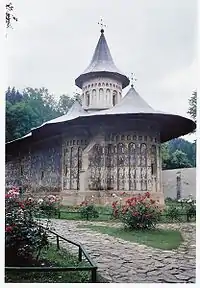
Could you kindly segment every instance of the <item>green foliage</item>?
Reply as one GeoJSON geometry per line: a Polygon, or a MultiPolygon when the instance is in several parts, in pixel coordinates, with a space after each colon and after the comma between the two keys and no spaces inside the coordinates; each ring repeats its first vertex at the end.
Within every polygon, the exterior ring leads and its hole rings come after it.
{"type": "MultiPolygon", "coordinates": [[[[86,283],[91,281],[91,271],[71,271],[57,272],[53,271],[49,272],[45,271],[46,272],[21,272],[19,271],[15,272],[5,272],[5,282],[16,283],[86,283]]],[[[29,265],[29,266],[33,266],[35,264],[40,267],[45,265],[46,268],[51,266],[56,267],[77,267],[88,266],[88,262],[84,261],[80,262],[79,263],[77,255],[70,254],[66,249],[61,248],[58,252],[56,245],[50,243],[48,249],[43,249],[40,257],[40,261],[35,262],[33,258],[29,265]]]]}
{"type": "Polygon", "coordinates": [[[189,98],[189,106],[188,113],[196,123],[197,107],[197,91],[195,91],[191,94],[193,95],[189,98]]]}
{"type": "Polygon", "coordinates": [[[6,266],[16,266],[20,263],[21,265],[25,264],[36,252],[38,258],[40,254],[41,249],[48,245],[48,241],[47,237],[46,230],[36,224],[34,218],[37,214],[38,208],[37,202],[30,198],[24,200],[20,197],[18,189],[11,189],[5,196],[5,245],[6,249],[5,253],[6,257],[5,258],[6,266]]]}
{"type": "Polygon", "coordinates": [[[170,141],[161,145],[162,165],[164,170],[165,169],[173,169],[186,168],[195,167],[196,165],[196,143],[191,143],[181,138],[177,138],[170,141]]]}
{"type": "Polygon", "coordinates": [[[164,212],[164,214],[168,220],[169,221],[178,221],[182,222],[183,220],[183,215],[187,216],[186,217],[185,221],[190,221],[191,219],[196,217],[196,205],[195,200],[192,199],[191,194],[189,197],[185,199],[173,200],[166,202],[167,207],[164,212]]]}
{"type": "Polygon", "coordinates": [[[95,218],[98,218],[99,217],[99,213],[97,209],[93,203],[89,203],[86,201],[85,201],[80,204],[80,210],[79,208],[80,215],[82,219],[87,219],[87,220],[95,218]]]}
{"type": "Polygon", "coordinates": [[[73,105],[76,98],[80,101],[80,97],[78,94],[73,97],[72,98],[66,95],[62,95],[57,102],[54,97],[46,88],[25,88],[22,92],[16,91],[15,87],[12,88],[8,87],[6,94],[6,140],[7,142],[21,137],[28,133],[35,127],[39,126],[45,122],[60,116],[67,112],[69,108],[73,105]]]}
{"type": "Polygon", "coordinates": [[[46,216],[49,218],[53,216],[57,215],[60,208],[60,199],[57,197],[53,195],[49,195],[43,199],[39,199],[38,202],[40,210],[41,216],[46,216]]]}
{"type": "Polygon", "coordinates": [[[181,220],[181,214],[183,214],[183,211],[179,208],[181,207],[177,207],[176,205],[171,205],[168,207],[167,208],[165,212],[166,217],[169,221],[170,222],[172,221],[173,223],[174,220],[179,221],[181,220]]]}
{"type": "Polygon", "coordinates": [[[161,211],[157,205],[156,205],[155,201],[150,198],[150,194],[148,192],[143,195],[144,196],[138,195],[138,196],[127,199],[125,205],[119,206],[117,206],[117,201],[113,202],[112,206],[113,208],[113,214],[115,217],[119,217],[120,220],[124,223],[125,227],[132,229],[147,229],[154,228],[156,224],[159,220],[160,219],[161,211]]]}

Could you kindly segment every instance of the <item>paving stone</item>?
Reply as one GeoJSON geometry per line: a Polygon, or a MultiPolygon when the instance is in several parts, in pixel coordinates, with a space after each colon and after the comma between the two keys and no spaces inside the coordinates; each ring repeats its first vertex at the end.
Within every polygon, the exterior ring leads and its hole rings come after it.
{"type": "MultiPolygon", "coordinates": [[[[76,226],[84,223],[80,221],[53,220],[54,227],[59,234],[72,240],[77,240],[82,243],[87,251],[97,265],[99,273],[110,282],[115,283],[195,283],[196,261],[195,241],[196,237],[196,228],[194,223],[170,224],[163,224],[159,225],[160,228],[169,229],[180,229],[184,238],[184,242],[178,249],[171,251],[165,251],[126,241],[121,239],[117,239],[111,236],[99,233],[97,233],[86,228],[81,229],[76,226]]],[[[88,224],[97,225],[110,225],[113,227],[120,227],[120,225],[116,224],[101,222],[88,222],[88,224]]],[[[61,241],[61,246],[68,248],[71,251],[77,254],[77,248],[74,249],[72,245],[67,245],[61,241]]]]}

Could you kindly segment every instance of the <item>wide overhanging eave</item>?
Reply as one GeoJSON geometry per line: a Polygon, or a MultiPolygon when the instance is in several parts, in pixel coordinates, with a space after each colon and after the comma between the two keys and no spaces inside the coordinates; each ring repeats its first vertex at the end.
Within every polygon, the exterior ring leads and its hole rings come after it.
{"type": "Polygon", "coordinates": [[[124,75],[116,72],[102,71],[93,71],[95,72],[91,72],[83,74],[82,74],[77,78],[76,78],[75,82],[76,86],[77,86],[82,89],[83,83],[94,78],[102,76],[103,77],[109,77],[113,78],[122,83],[122,88],[124,88],[128,86],[130,82],[130,80],[124,75]]]}

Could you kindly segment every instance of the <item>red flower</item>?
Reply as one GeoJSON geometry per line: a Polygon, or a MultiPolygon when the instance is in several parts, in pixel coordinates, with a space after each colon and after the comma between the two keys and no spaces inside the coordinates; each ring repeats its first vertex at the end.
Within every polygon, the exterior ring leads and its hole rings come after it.
{"type": "Polygon", "coordinates": [[[7,199],[12,197],[14,195],[10,194],[6,194],[5,197],[7,199]]]}
{"type": "Polygon", "coordinates": [[[119,201],[114,201],[112,204],[112,208],[116,208],[116,206],[118,202],[119,201]]]}
{"type": "Polygon", "coordinates": [[[150,198],[150,193],[148,192],[146,192],[145,195],[146,198],[150,198]]]}
{"type": "Polygon", "coordinates": [[[153,204],[155,203],[155,200],[150,199],[150,203],[153,204]]]}
{"type": "Polygon", "coordinates": [[[19,205],[21,209],[25,209],[25,207],[23,203],[19,203],[21,204],[19,205]]]}
{"type": "Polygon", "coordinates": [[[9,233],[12,232],[13,228],[12,226],[6,226],[6,227],[5,231],[9,233]]]}

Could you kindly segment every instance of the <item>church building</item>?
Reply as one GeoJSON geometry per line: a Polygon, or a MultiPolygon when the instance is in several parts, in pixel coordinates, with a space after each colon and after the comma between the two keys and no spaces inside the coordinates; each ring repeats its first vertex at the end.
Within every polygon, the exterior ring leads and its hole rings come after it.
{"type": "Polygon", "coordinates": [[[130,79],[116,67],[106,41],[103,28],[100,37],[90,64],[85,71],[76,78],[75,83],[82,91],[81,104],[76,101],[67,114],[47,122],[36,128],[32,129],[30,133],[21,138],[6,144],[6,187],[15,186],[21,186],[24,191],[40,196],[49,193],[62,196],[64,204],[77,204],[93,196],[94,201],[98,204],[112,203],[113,199],[113,194],[120,195],[124,192],[125,197],[137,194],[142,194],[148,191],[162,205],[164,201],[162,182],[161,143],[188,133],[195,129],[195,123],[191,120],[184,117],[154,110],[137,92],[132,83],[127,93],[123,96],[123,89],[130,84],[130,79]]]}

